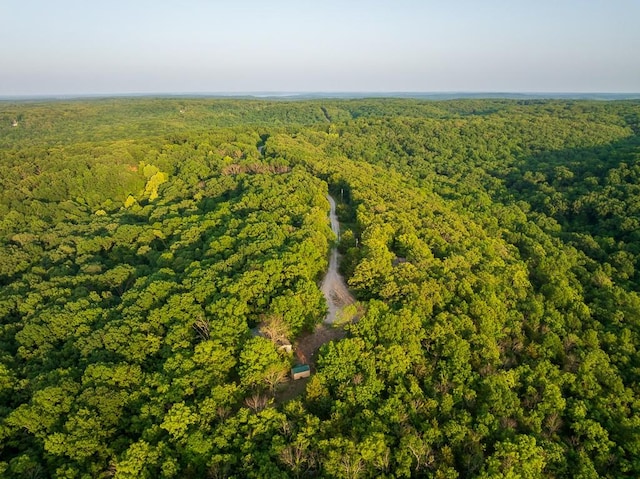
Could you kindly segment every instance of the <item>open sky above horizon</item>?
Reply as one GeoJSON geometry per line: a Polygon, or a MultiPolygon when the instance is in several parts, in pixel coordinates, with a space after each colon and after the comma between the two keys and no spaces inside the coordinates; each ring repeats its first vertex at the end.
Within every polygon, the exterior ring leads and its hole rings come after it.
{"type": "Polygon", "coordinates": [[[640,0],[539,0],[532,2],[505,0],[394,0],[365,0],[309,2],[288,0],[259,1],[255,0],[113,0],[106,2],[71,0],[0,0],[0,96],[154,93],[253,92],[429,92],[448,91],[491,92],[640,92],[640,27],[640,0]]]}

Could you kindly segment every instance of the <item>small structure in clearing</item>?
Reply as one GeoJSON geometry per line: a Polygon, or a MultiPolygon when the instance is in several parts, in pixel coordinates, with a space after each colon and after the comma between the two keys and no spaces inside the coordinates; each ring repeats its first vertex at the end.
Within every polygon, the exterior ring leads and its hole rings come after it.
{"type": "Polygon", "coordinates": [[[306,364],[301,364],[294,366],[291,370],[291,375],[293,380],[298,380],[298,379],[310,377],[311,372],[310,370],[310,366],[306,364]]]}
{"type": "Polygon", "coordinates": [[[286,343],[278,345],[278,351],[283,352],[287,354],[292,354],[292,345],[289,343],[286,343]]]}
{"type": "Polygon", "coordinates": [[[293,354],[293,346],[285,336],[281,334],[273,334],[273,331],[269,329],[267,324],[263,323],[255,327],[250,330],[252,336],[254,337],[258,336],[269,339],[273,342],[278,351],[289,355],[293,354]]]}

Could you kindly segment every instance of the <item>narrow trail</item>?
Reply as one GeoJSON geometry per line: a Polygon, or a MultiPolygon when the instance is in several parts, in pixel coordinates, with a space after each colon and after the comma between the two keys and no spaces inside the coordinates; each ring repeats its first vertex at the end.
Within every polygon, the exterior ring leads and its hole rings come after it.
{"type": "Polygon", "coordinates": [[[327,109],[323,106],[324,107],[321,107],[322,112],[328,122],[331,123],[332,121],[332,119],[327,109]]]}
{"type": "MultiPolygon", "coordinates": [[[[330,341],[340,339],[346,336],[346,331],[334,323],[339,319],[342,309],[356,301],[351,294],[343,277],[339,272],[340,256],[338,252],[336,243],[331,249],[328,268],[321,285],[321,290],[326,300],[328,308],[327,314],[321,324],[317,325],[314,331],[301,336],[293,345],[298,361],[309,365],[312,372],[315,372],[315,356],[318,349],[324,344],[330,341]]],[[[295,381],[290,378],[274,392],[274,399],[276,404],[281,404],[296,397],[304,392],[309,378],[300,379],[295,381]]],[[[329,216],[331,228],[339,242],[340,239],[340,226],[336,212],[336,203],[333,197],[327,193],[327,199],[330,206],[329,216]]],[[[260,141],[256,146],[259,155],[264,158],[265,141],[260,141]]],[[[252,329],[252,334],[260,335],[260,326],[252,329]]],[[[323,112],[328,121],[332,121],[327,111],[323,107],[323,112]]]]}
{"type": "MultiPolygon", "coordinates": [[[[334,324],[339,317],[340,311],[346,306],[355,302],[355,298],[350,293],[343,277],[339,271],[339,263],[340,257],[336,245],[331,250],[328,269],[320,287],[327,301],[328,312],[323,322],[317,326],[312,333],[306,334],[299,338],[294,345],[296,355],[301,362],[308,364],[313,372],[315,372],[315,356],[318,349],[327,342],[345,337],[346,331],[334,324]]],[[[288,380],[287,386],[276,393],[276,403],[280,404],[294,398],[304,392],[308,378],[295,381],[288,380]]],[[[336,212],[336,202],[331,196],[327,195],[330,206],[330,217],[331,228],[339,241],[340,235],[340,227],[336,212]]]]}
{"type": "MultiPolygon", "coordinates": [[[[328,271],[321,285],[321,289],[326,299],[329,310],[324,322],[328,324],[332,324],[336,321],[338,312],[346,306],[355,302],[355,300],[348,290],[345,280],[339,272],[339,261],[340,257],[336,246],[334,246],[331,251],[328,271]]],[[[331,227],[338,240],[340,239],[340,227],[336,213],[336,204],[334,199],[329,194],[327,198],[330,204],[330,219],[331,227]]]]}
{"type": "MultiPolygon", "coordinates": [[[[351,294],[343,277],[339,271],[339,264],[340,256],[335,245],[331,251],[328,269],[321,285],[321,290],[325,297],[328,307],[328,312],[322,324],[318,325],[312,333],[299,338],[295,345],[296,352],[299,358],[310,365],[313,370],[316,362],[314,356],[318,348],[329,341],[345,337],[345,330],[332,324],[338,320],[340,311],[346,306],[355,302],[355,298],[351,294]]],[[[327,198],[330,204],[330,212],[329,216],[332,230],[338,239],[340,238],[340,227],[336,212],[336,202],[329,194],[327,198]]]]}

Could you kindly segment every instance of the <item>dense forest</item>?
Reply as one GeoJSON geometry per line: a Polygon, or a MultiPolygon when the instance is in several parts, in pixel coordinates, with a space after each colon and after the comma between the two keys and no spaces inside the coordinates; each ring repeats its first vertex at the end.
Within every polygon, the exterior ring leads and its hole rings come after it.
{"type": "Polygon", "coordinates": [[[374,477],[493,478],[640,477],[640,102],[634,101],[356,99],[299,101],[143,98],[0,103],[0,476],[10,478],[359,478],[374,477]],[[326,343],[317,352],[313,374],[295,395],[287,373],[297,359],[279,349],[275,336],[297,341],[322,322],[328,308],[319,287],[333,244],[341,250],[341,269],[358,303],[358,314],[340,323],[343,337],[326,343]],[[336,199],[342,230],[339,241],[329,226],[327,194],[336,199]],[[279,331],[272,338],[252,333],[259,324],[279,331]]]}

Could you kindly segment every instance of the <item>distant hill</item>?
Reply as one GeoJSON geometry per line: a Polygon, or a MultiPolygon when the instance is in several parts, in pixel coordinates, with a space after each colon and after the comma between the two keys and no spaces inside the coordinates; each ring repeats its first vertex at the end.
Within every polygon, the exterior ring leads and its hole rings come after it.
{"type": "Polygon", "coordinates": [[[159,92],[157,93],[115,93],[93,94],[33,95],[0,95],[0,101],[8,101],[89,99],[130,97],[141,98],[223,98],[246,99],[253,98],[277,100],[345,99],[390,98],[424,99],[428,100],[485,99],[542,100],[546,99],[591,100],[611,101],[616,100],[631,100],[640,99],[640,92],[615,93],[607,92],[159,92]]]}

